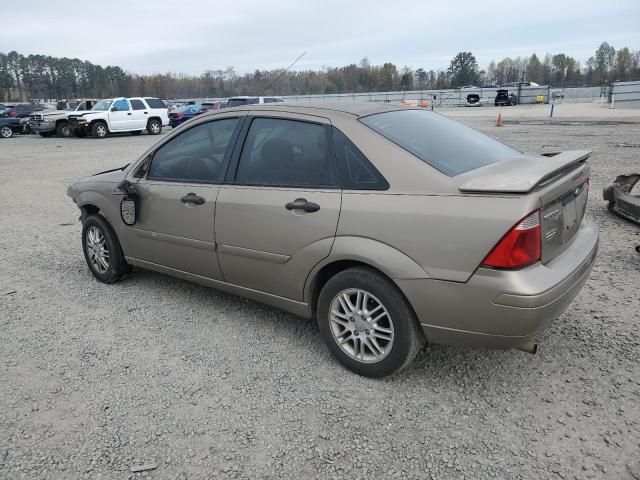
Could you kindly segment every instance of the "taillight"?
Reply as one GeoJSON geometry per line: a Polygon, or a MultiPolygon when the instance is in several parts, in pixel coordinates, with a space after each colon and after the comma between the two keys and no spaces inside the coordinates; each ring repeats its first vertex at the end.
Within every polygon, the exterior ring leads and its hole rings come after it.
{"type": "Polygon", "coordinates": [[[541,231],[539,211],[538,209],[520,221],[505,235],[491,251],[483,261],[482,266],[500,269],[517,269],[526,267],[540,260],[541,256],[541,231]]]}

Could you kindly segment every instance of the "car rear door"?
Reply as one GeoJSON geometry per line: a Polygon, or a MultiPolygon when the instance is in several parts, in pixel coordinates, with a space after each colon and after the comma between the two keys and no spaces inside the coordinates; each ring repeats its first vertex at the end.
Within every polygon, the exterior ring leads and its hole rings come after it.
{"type": "Polygon", "coordinates": [[[251,116],[244,122],[242,147],[234,152],[226,182],[221,188],[216,205],[215,233],[218,245],[218,258],[226,282],[296,300],[302,300],[304,283],[310,270],[329,254],[334,240],[341,204],[341,190],[339,185],[329,121],[324,118],[278,112],[266,114],[261,112],[260,116],[251,116]]]}
{"type": "Polygon", "coordinates": [[[146,128],[150,110],[144,102],[140,99],[130,99],[132,110],[132,114],[131,129],[142,130],[146,128]]]}
{"type": "Polygon", "coordinates": [[[237,113],[218,117],[214,120],[192,126],[161,145],[152,155],[146,176],[136,182],[138,218],[134,226],[126,229],[128,254],[138,260],[213,279],[222,279],[215,250],[214,219],[216,208],[216,200],[232,147],[239,130],[242,116],[237,113]]]}

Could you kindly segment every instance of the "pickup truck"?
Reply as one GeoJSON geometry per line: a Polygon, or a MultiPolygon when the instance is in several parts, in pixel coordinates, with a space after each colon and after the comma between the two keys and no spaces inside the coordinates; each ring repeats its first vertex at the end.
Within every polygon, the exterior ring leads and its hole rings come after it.
{"type": "Polygon", "coordinates": [[[158,98],[146,97],[127,98],[119,97],[118,98],[101,100],[88,112],[73,113],[69,115],[69,125],[80,138],[91,134],[94,138],[103,138],[112,133],[130,132],[134,134],[138,134],[145,130],[152,135],[160,134],[163,127],[169,125],[168,109],[164,102],[158,98]]]}
{"type": "Polygon", "coordinates": [[[31,115],[29,126],[33,132],[39,133],[42,137],[49,137],[53,135],[60,137],[70,137],[73,132],[69,125],[68,118],[72,113],[77,114],[91,110],[97,102],[96,100],[84,100],[74,104],[65,104],[63,109],[35,112],[31,115]],[[69,106],[74,107],[69,109],[69,106]]]}

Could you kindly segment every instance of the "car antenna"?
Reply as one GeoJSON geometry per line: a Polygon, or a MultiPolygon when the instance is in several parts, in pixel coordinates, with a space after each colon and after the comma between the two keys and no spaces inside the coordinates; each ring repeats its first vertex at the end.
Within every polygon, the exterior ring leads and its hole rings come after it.
{"type": "Polygon", "coordinates": [[[257,94],[258,97],[262,96],[264,92],[265,92],[277,81],[293,67],[306,53],[307,52],[304,52],[294,60],[286,69],[271,82],[257,94]]]}

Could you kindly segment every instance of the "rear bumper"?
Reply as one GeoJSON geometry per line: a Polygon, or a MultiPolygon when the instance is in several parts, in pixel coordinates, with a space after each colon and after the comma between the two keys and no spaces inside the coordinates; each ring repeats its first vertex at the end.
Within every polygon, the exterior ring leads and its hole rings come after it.
{"type": "Polygon", "coordinates": [[[425,279],[396,281],[414,308],[428,340],[434,343],[444,343],[476,347],[505,349],[518,347],[527,341],[565,311],[587,280],[595,261],[598,245],[598,229],[585,219],[571,245],[562,253],[544,265],[540,263],[519,271],[504,271],[479,268],[467,283],[460,283],[425,279]]]}

